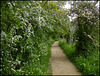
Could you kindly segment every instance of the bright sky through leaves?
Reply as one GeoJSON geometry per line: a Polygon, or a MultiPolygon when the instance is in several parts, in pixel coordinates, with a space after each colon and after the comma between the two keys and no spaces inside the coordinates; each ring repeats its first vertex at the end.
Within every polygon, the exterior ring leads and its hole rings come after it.
{"type": "MultiPolygon", "coordinates": [[[[71,7],[71,6],[67,0],[66,3],[63,8],[70,9],[71,7]]],[[[76,17],[71,18],[71,16],[68,16],[70,19],[71,22],[73,18],[74,20],[76,17]]],[[[98,3],[97,2],[96,6],[99,7],[99,0],[98,3]]]]}
{"type": "Polygon", "coordinates": [[[67,1],[63,8],[65,8],[70,9],[71,7],[71,5],[67,2],[69,1],[67,1]]]}

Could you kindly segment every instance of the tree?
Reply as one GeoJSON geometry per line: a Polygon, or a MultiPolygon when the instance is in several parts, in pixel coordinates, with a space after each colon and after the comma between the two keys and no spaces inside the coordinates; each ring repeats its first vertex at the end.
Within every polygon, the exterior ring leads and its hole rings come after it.
{"type": "Polygon", "coordinates": [[[96,30],[99,30],[99,25],[98,27],[99,23],[98,25],[99,19],[98,14],[99,16],[98,8],[96,7],[97,1],[93,2],[90,1],[86,2],[88,1],[83,1],[77,2],[77,1],[73,3],[72,2],[72,7],[69,12],[70,12],[71,17],[72,16],[76,16],[77,24],[78,22],[77,27],[75,35],[76,33],[76,39],[78,40],[76,44],[76,49],[78,52],[82,51],[83,52],[88,51],[88,48],[95,46],[96,42],[96,38],[98,41],[98,35],[97,36],[94,34],[99,34],[100,33],[96,30]]]}

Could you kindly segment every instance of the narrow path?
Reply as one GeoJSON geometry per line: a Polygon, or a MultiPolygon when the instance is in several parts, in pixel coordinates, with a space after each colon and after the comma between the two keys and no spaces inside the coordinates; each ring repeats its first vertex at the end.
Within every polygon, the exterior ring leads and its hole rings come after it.
{"type": "Polygon", "coordinates": [[[75,66],[74,66],[63,52],[63,51],[59,46],[59,42],[58,41],[54,43],[51,48],[51,56],[50,61],[52,68],[53,75],[81,75],[80,71],[79,73],[78,71],[75,66]]]}

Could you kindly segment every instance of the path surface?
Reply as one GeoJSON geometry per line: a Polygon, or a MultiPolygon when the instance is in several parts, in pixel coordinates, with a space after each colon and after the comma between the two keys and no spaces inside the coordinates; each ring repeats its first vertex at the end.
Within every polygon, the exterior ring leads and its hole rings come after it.
{"type": "Polygon", "coordinates": [[[80,71],[79,73],[78,71],[75,66],[74,66],[63,52],[63,51],[59,46],[59,42],[58,41],[54,43],[51,48],[51,55],[50,62],[52,67],[52,71],[53,75],[81,75],[80,71]]]}

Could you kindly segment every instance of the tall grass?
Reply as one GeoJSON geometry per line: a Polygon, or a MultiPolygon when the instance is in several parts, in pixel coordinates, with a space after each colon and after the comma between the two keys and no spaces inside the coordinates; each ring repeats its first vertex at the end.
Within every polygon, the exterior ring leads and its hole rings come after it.
{"type": "Polygon", "coordinates": [[[72,57],[75,53],[75,43],[71,44],[67,44],[66,40],[64,39],[63,39],[59,41],[59,44],[64,51],[67,56],[68,56],[68,58],[72,57]]]}
{"type": "Polygon", "coordinates": [[[89,48],[87,52],[83,54],[82,53],[78,55],[75,51],[75,43],[68,44],[65,39],[61,39],[59,42],[59,44],[64,51],[65,53],[72,62],[73,64],[74,62],[74,64],[77,68],[82,74],[83,75],[96,75],[97,76],[98,75],[99,76],[99,52],[98,47],[94,49],[90,50],[89,51],[89,48]],[[85,56],[83,55],[85,54],[85,56]]]}

